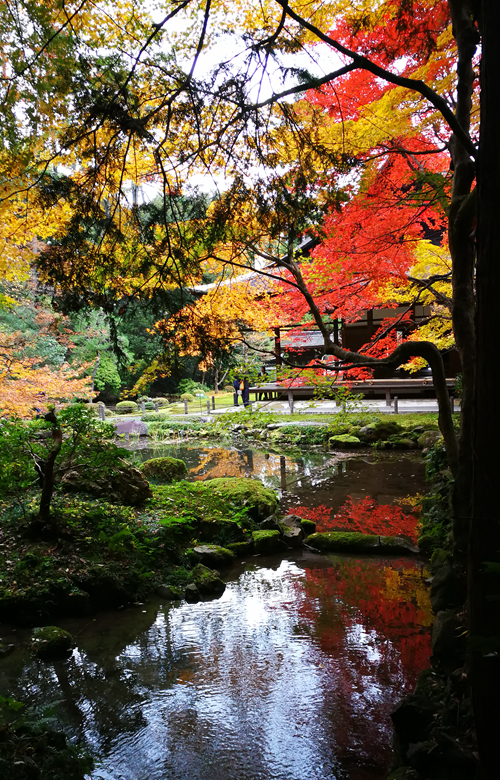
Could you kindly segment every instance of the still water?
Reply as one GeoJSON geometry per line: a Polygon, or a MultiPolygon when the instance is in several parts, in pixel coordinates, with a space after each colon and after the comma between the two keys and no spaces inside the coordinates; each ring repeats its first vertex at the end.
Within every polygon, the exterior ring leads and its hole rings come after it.
{"type": "MultiPolygon", "coordinates": [[[[0,690],[39,707],[52,704],[71,736],[83,738],[98,758],[91,780],[365,780],[383,779],[391,758],[390,711],[403,694],[412,690],[419,672],[428,665],[430,612],[423,566],[416,560],[345,556],[318,556],[305,551],[290,554],[286,559],[251,557],[227,572],[227,589],[219,600],[171,605],[158,600],[83,620],[66,620],[60,624],[76,635],[77,647],[68,661],[47,664],[32,659],[24,649],[1,661],[0,690]]],[[[337,511],[347,493],[371,484],[370,468],[380,469],[382,461],[338,469],[338,463],[325,466],[329,457],[323,454],[313,462],[289,464],[289,473],[304,482],[302,489],[284,494],[305,504],[316,497],[321,507],[337,484],[341,495],[327,508],[337,511]]],[[[402,461],[388,459],[384,484],[377,483],[383,501],[397,501],[394,471],[402,461]]],[[[193,476],[206,477],[206,467],[199,468],[208,448],[193,454],[193,476]]],[[[410,461],[398,496],[408,493],[407,477],[421,465],[410,461]]],[[[262,454],[253,452],[253,472],[262,454]]],[[[27,638],[19,628],[17,641],[27,638]]]]}

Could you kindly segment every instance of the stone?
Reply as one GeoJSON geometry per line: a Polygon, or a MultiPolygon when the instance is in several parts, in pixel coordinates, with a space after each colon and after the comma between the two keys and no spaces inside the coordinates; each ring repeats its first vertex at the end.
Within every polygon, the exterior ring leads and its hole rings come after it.
{"type": "MultiPolygon", "coordinates": [[[[215,518],[217,519],[202,519],[198,525],[198,537],[204,541],[211,542],[225,540],[232,543],[242,541],[246,538],[245,533],[239,524],[232,520],[215,518]]],[[[228,548],[228,543],[223,545],[228,548]]]]}
{"type": "Polygon", "coordinates": [[[226,566],[231,564],[234,560],[234,553],[222,546],[211,544],[206,544],[204,545],[198,545],[194,547],[193,551],[195,559],[199,562],[210,568],[215,568],[218,566],[226,566]]]}
{"type": "Polygon", "coordinates": [[[254,552],[254,544],[253,539],[249,539],[241,542],[229,543],[226,548],[233,552],[236,557],[241,557],[245,556],[254,552]]]}
{"type": "Polygon", "coordinates": [[[458,607],[464,604],[466,597],[466,582],[464,577],[460,577],[455,568],[449,563],[439,569],[432,579],[430,598],[432,608],[435,613],[454,607],[458,607]]]}
{"type": "Polygon", "coordinates": [[[427,697],[419,695],[413,694],[406,697],[398,704],[391,714],[394,730],[401,742],[405,745],[419,742],[425,739],[434,721],[435,707],[427,697]]]}
{"type": "Polygon", "coordinates": [[[203,483],[206,490],[212,490],[219,493],[226,498],[232,501],[237,508],[247,508],[249,514],[255,522],[260,522],[278,510],[278,498],[274,491],[264,486],[260,480],[248,478],[229,477],[227,478],[216,478],[203,483]]]}
{"type": "Polygon", "coordinates": [[[299,527],[290,527],[284,531],[282,538],[289,547],[296,548],[301,546],[303,537],[304,535],[302,530],[299,525],[299,527]]]}
{"type": "Polygon", "coordinates": [[[182,589],[176,586],[165,584],[167,585],[160,585],[156,590],[157,595],[168,600],[178,600],[182,599],[182,589]]]}
{"type": "Polygon", "coordinates": [[[11,654],[14,650],[15,648],[15,644],[11,643],[7,645],[0,643],[0,658],[6,657],[11,654]]]}
{"type": "Polygon", "coordinates": [[[288,514],[281,520],[281,524],[286,526],[291,527],[301,528],[302,521],[301,517],[295,514],[288,514]]]}
{"type": "Polygon", "coordinates": [[[280,531],[280,526],[275,516],[271,515],[258,524],[259,530],[275,530],[280,531]]]}
{"type": "Polygon", "coordinates": [[[271,554],[286,549],[286,545],[281,538],[280,530],[259,530],[252,533],[255,551],[258,554],[271,554]]]}
{"type": "Polygon", "coordinates": [[[301,527],[304,533],[305,537],[307,537],[312,534],[316,533],[316,523],[313,521],[305,518],[301,520],[301,527]]]}
{"type": "Polygon", "coordinates": [[[67,657],[70,653],[73,646],[73,636],[68,632],[55,626],[46,626],[39,628],[34,628],[31,636],[30,647],[33,653],[39,658],[43,660],[49,660],[63,658],[67,657]]]}
{"type": "Polygon", "coordinates": [[[195,583],[190,583],[185,587],[184,594],[186,601],[193,603],[199,602],[201,600],[201,596],[197,587],[195,583]]]}
{"type": "Polygon", "coordinates": [[[188,472],[186,464],[183,460],[170,457],[158,457],[146,461],[141,464],[140,469],[147,479],[152,479],[160,483],[170,483],[184,479],[188,472]]]}
{"type": "Polygon", "coordinates": [[[366,443],[371,443],[377,441],[386,441],[390,436],[394,436],[403,432],[404,428],[399,424],[394,421],[388,420],[386,421],[379,421],[362,427],[359,431],[359,438],[366,443]]]}
{"type": "Polygon", "coordinates": [[[439,431],[427,431],[420,436],[419,435],[417,442],[419,448],[426,449],[430,448],[443,437],[439,431]]]}
{"type": "Polygon", "coordinates": [[[411,555],[418,554],[419,550],[410,542],[400,537],[370,535],[352,532],[327,532],[323,533],[315,533],[307,537],[307,545],[323,553],[336,552],[354,552],[382,554],[396,554],[411,555]]]}
{"type": "Polygon", "coordinates": [[[465,656],[466,647],[465,626],[463,621],[454,610],[445,610],[437,612],[432,630],[431,639],[431,646],[433,655],[441,659],[446,661],[446,665],[451,671],[461,665],[465,656]]]}
{"type": "Polygon", "coordinates": [[[80,491],[104,498],[109,502],[131,506],[136,506],[142,503],[148,498],[152,497],[152,492],[149,483],[139,469],[120,461],[118,465],[108,474],[99,475],[92,471],[86,474],[77,469],[68,471],[61,477],[61,483],[66,490],[80,491]]]}
{"type": "Polygon", "coordinates": [[[190,582],[195,584],[201,594],[208,595],[215,595],[220,596],[225,591],[226,586],[220,577],[219,572],[212,569],[208,568],[200,563],[195,566],[192,571],[189,578],[190,582]]]}

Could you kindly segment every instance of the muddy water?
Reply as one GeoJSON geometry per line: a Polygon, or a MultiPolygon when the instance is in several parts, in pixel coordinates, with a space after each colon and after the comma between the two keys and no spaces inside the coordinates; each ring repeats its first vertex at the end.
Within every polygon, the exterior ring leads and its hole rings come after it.
{"type": "MultiPolygon", "coordinates": [[[[419,672],[428,665],[430,612],[422,565],[416,560],[323,556],[302,552],[289,555],[287,559],[251,557],[227,572],[227,588],[221,599],[194,604],[163,604],[160,600],[84,620],[62,621],[61,626],[75,633],[77,646],[70,659],[50,665],[32,659],[23,647],[28,635],[22,630],[2,637],[5,642],[15,640],[20,649],[0,662],[0,691],[40,707],[53,704],[58,717],[72,737],[81,737],[98,756],[91,780],[381,780],[385,775],[391,759],[390,711],[403,694],[412,690],[419,672]]],[[[407,494],[420,464],[409,459],[404,477],[397,479],[403,460],[386,458],[376,463],[329,463],[326,453],[287,463],[290,486],[283,498],[306,505],[333,500],[329,508],[342,507],[346,495],[376,489],[385,503],[407,494]]],[[[204,448],[192,454],[193,476],[199,478],[220,471],[220,462],[204,448]]],[[[252,472],[272,482],[280,479],[279,457],[274,469],[269,469],[269,457],[254,451],[252,472]]],[[[229,455],[228,461],[248,464],[248,455],[229,455]]]]}

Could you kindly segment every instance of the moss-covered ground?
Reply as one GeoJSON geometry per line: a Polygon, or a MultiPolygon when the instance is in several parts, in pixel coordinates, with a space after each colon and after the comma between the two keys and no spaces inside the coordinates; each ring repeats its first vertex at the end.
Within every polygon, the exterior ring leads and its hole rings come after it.
{"type": "Polygon", "coordinates": [[[61,494],[54,499],[53,512],[57,533],[51,538],[42,539],[29,536],[29,519],[36,507],[36,497],[28,498],[22,508],[4,503],[1,509],[0,534],[0,616],[5,619],[34,623],[66,614],[84,614],[95,607],[115,607],[143,598],[167,577],[169,582],[186,582],[190,565],[185,551],[199,540],[200,528],[209,529],[211,543],[238,541],[242,528],[254,529],[252,514],[255,510],[247,495],[243,497],[214,489],[209,483],[190,483],[182,481],[171,485],[152,486],[153,496],[140,507],[125,507],[82,495],[61,494]],[[239,524],[232,539],[228,532],[235,523],[239,524]]]}

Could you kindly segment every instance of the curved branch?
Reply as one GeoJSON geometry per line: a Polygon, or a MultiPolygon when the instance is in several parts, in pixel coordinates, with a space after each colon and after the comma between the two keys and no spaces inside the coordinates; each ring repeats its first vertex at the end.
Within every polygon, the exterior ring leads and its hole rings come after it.
{"type": "Polygon", "coordinates": [[[286,9],[288,15],[301,26],[309,31],[322,41],[331,46],[340,53],[350,58],[356,68],[366,70],[378,77],[393,84],[415,91],[428,100],[441,114],[454,134],[474,160],[477,156],[477,150],[469,134],[463,127],[445,100],[421,80],[414,79],[397,75],[372,62],[366,57],[350,50],[309,22],[291,9],[288,5],[287,0],[275,0],[281,7],[286,9]]]}

